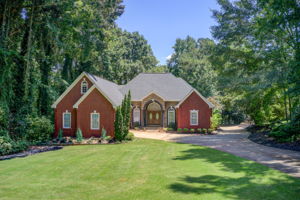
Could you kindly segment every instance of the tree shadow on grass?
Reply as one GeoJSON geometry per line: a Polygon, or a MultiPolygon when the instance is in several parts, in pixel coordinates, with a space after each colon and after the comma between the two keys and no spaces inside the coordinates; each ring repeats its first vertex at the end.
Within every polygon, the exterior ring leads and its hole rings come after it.
{"type": "Polygon", "coordinates": [[[200,147],[192,144],[190,149],[181,152],[181,154],[173,159],[176,160],[180,160],[184,161],[194,159],[198,159],[204,162],[218,165],[218,166],[221,171],[217,174],[211,175],[211,174],[199,176],[183,176],[175,183],[168,186],[174,192],[186,194],[202,194],[217,193],[224,197],[232,199],[278,199],[300,199],[300,180],[283,174],[279,174],[274,170],[263,165],[234,156],[227,153],[208,148],[200,147]],[[219,175],[223,172],[224,170],[224,175],[219,175]]]}

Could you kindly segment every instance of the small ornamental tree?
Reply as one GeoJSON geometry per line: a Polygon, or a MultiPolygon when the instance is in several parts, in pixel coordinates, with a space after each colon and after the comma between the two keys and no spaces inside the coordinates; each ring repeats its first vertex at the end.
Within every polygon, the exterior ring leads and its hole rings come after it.
{"type": "Polygon", "coordinates": [[[76,138],[77,142],[82,142],[83,138],[81,129],[79,127],[76,132],[76,138]]]}
{"type": "Polygon", "coordinates": [[[122,141],[123,139],[123,134],[124,130],[123,126],[124,124],[123,120],[122,111],[121,107],[117,107],[116,114],[116,118],[114,123],[115,133],[115,139],[118,141],[122,141]]]}
{"type": "Polygon", "coordinates": [[[125,104],[125,112],[123,116],[124,120],[124,137],[125,139],[129,132],[130,123],[131,115],[131,94],[129,90],[127,97],[126,95],[126,99],[124,99],[125,103],[124,106],[125,104]]]}

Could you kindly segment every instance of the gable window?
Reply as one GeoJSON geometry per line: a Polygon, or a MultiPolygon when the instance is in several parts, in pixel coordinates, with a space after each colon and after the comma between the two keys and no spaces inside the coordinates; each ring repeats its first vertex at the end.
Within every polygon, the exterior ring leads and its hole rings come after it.
{"type": "Polygon", "coordinates": [[[81,83],[81,94],[83,94],[87,92],[88,88],[88,82],[84,79],[81,83]]]}
{"type": "Polygon", "coordinates": [[[137,122],[140,123],[140,109],[136,107],[135,109],[134,107],[133,114],[133,122],[137,122]]]}
{"type": "Polygon", "coordinates": [[[63,128],[71,128],[71,113],[66,110],[67,111],[63,113],[63,128]]]}
{"type": "Polygon", "coordinates": [[[91,112],[91,129],[94,130],[99,130],[100,126],[100,115],[98,112],[97,114],[95,110],[92,114],[91,112]]]}
{"type": "Polygon", "coordinates": [[[198,125],[198,110],[191,110],[190,113],[190,125],[198,125]]]}
{"type": "Polygon", "coordinates": [[[174,124],[175,122],[175,109],[172,107],[171,106],[168,110],[168,125],[174,124]]]}

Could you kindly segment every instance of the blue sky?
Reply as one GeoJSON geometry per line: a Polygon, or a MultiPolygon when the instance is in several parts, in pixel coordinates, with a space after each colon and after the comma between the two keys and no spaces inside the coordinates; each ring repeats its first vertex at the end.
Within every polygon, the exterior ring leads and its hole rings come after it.
{"type": "Polygon", "coordinates": [[[210,31],[210,27],[216,23],[212,17],[211,9],[219,9],[216,0],[124,0],[125,7],[125,11],[121,17],[117,21],[117,23],[121,28],[131,32],[137,31],[147,39],[153,50],[154,54],[162,65],[166,63],[166,58],[173,52],[172,48],[177,38],[184,38],[188,35],[196,38],[205,37],[212,38],[210,31]]]}

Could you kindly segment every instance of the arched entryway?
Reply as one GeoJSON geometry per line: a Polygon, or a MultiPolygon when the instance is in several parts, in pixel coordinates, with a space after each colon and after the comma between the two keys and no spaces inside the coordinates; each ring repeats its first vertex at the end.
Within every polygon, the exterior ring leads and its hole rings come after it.
{"type": "Polygon", "coordinates": [[[162,126],[163,122],[163,111],[162,106],[159,102],[155,100],[150,100],[152,101],[147,102],[147,104],[145,104],[144,114],[145,118],[145,125],[148,126],[162,126]]]}

